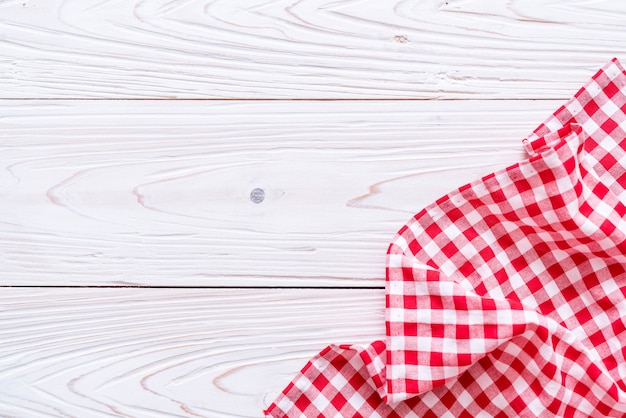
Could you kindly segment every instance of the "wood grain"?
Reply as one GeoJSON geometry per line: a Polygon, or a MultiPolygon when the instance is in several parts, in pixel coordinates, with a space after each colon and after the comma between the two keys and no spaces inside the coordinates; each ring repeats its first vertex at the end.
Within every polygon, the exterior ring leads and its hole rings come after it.
{"type": "Polygon", "coordinates": [[[319,0],[189,0],[175,3],[167,0],[141,1],[80,0],[3,0],[0,9],[0,98],[473,98],[565,98],[612,56],[626,57],[626,3],[606,0],[584,1],[415,0],[378,2],[319,0]]]}
{"type": "Polygon", "coordinates": [[[195,286],[383,286],[385,251],[393,235],[416,211],[453,188],[524,158],[520,140],[561,103],[546,101],[456,101],[439,102],[337,101],[268,102],[144,101],[0,101],[0,285],[43,286],[96,285],[195,286]],[[252,189],[264,189],[264,201],[257,204],[249,200],[252,189]]]}
{"type": "Polygon", "coordinates": [[[261,412],[312,355],[331,343],[366,343],[384,337],[383,286],[385,250],[395,231],[418,209],[453,188],[524,158],[520,140],[614,55],[626,59],[626,2],[602,0],[580,1],[415,0],[380,2],[305,0],[150,0],[0,0],[0,157],[0,286],[25,286],[0,289],[0,417],[261,417],[261,412]],[[177,287],[347,286],[343,289],[181,289],[177,287]],[[447,99],[443,100],[331,101],[326,99],[447,99]],[[260,101],[255,99],[325,99],[318,101],[260,101]],[[79,288],[71,286],[109,286],[113,288],[79,288]]]}
{"type": "Polygon", "coordinates": [[[382,291],[354,290],[337,297],[334,290],[204,290],[160,289],[19,289],[3,288],[0,297],[0,324],[2,331],[0,350],[0,414],[4,417],[211,417],[261,417],[263,410],[313,355],[331,343],[367,343],[384,337],[384,298],[382,291]]]}

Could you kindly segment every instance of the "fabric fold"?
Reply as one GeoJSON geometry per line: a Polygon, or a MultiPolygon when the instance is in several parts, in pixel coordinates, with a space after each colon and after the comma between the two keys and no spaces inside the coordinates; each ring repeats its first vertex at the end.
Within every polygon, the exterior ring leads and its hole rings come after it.
{"type": "Polygon", "coordinates": [[[626,416],[626,132],[626,74],[616,58],[599,71],[584,87],[523,141],[530,158],[459,188],[421,210],[401,228],[388,248],[386,272],[386,339],[364,346],[330,346],[312,359],[265,413],[270,417],[389,417],[626,416]]]}

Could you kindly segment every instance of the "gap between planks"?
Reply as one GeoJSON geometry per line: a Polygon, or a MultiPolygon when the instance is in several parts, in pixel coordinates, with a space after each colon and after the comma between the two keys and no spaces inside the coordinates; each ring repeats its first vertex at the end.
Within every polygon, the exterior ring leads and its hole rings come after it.
{"type": "Polygon", "coordinates": [[[355,286],[351,287],[339,286],[174,286],[142,285],[133,286],[123,285],[118,286],[110,285],[54,285],[48,286],[11,285],[7,286],[0,286],[0,289],[9,289],[13,288],[20,289],[65,289],[69,288],[100,289],[188,289],[207,290],[216,289],[239,290],[257,289],[278,290],[384,290],[386,286],[355,286]]]}
{"type": "Polygon", "coordinates": [[[228,101],[280,102],[301,101],[326,102],[337,101],[379,101],[383,102],[402,101],[425,102],[474,101],[478,100],[487,102],[498,101],[544,101],[567,100],[568,97],[536,98],[531,99],[527,98],[517,98],[513,97],[509,98],[489,98],[485,99],[467,98],[427,98],[429,97],[415,98],[345,98],[273,98],[269,97],[259,98],[244,97],[222,98],[83,98],[79,97],[65,98],[44,97],[28,98],[12,97],[14,98],[2,98],[3,101],[103,101],[178,101],[182,102],[193,101],[209,101],[213,102],[228,101]]]}

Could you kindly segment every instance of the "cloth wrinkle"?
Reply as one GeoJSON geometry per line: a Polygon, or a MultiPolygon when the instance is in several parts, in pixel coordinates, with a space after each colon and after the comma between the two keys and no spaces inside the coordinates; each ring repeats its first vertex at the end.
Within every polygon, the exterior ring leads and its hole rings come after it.
{"type": "Polygon", "coordinates": [[[514,417],[518,416],[575,417],[626,416],[626,73],[616,58],[604,66],[570,99],[521,142],[529,158],[464,185],[420,210],[399,230],[388,247],[386,262],[386,338],[367,345],[331,345],[314,357],[265,412],[268,417],[514,417]]]}

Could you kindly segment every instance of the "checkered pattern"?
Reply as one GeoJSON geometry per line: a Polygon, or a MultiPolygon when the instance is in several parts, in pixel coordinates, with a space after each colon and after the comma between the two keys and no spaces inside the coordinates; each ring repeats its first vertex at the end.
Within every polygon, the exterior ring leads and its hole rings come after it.
{"type": "Polygon", "coordinates": [[[616,59],[605,66],[573,97],[524,141],[529,159],[475,181],[447,195],[420,211],[399,232],[387,250],[386,339],[366,346],[330,346],[312,359],[265,413],[270,417],[401,417],[626,416],[626,73],[616,59]]]}

